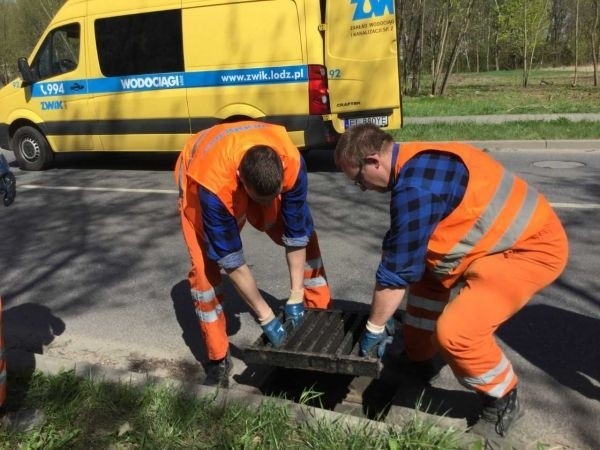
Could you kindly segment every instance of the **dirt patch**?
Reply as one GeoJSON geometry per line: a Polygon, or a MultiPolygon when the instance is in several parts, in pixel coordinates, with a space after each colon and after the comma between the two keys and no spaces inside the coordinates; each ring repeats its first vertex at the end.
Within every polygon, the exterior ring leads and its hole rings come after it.
{"type": "Polygon", "coordinates": [[[202,366],[198,363],[195,364],[188,361],[179,361],[166,359],[150,358],[146,358],[132,354],[129,359],[129,365],[128,370],[139,373],[146,373],[156,375],[160,373],[164,376],[182,381],[191,381],[199,378],[203,373],[202,366]]]}

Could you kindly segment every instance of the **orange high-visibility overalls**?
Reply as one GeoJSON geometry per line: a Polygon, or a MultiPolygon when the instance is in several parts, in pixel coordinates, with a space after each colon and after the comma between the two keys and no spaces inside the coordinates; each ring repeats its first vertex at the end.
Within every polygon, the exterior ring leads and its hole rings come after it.
{"type": "Polygon", "coordinates": [[[470,177],[462,202],[437,225],[430,239],[426,256],[426,272],[420,281],[411,285],[408,290],[406,317],[403,331],[407,356],[414,361],[424,361],[434,356],[439,350],[460,382],[467,387],[494,397],[501,397],[512,389],[518,381],[511,364],[497,343],[493,335],[499,326],[523,307],[533,295],[556,279],[566,266],[568,255],[568,241],[562,225],[546,199],[523,180],[506,170],[487,154],[470,145],[458,143],[437,144],[414,142],[402,144],[395,169],[397,175],[408,160],[422,151],[437,151],[457,155],[466,166],[470,177]]]}
{"type": "MultiPolygon", "coordinates": [[[[179,206],[184,238],[191,258],[191,269],[188,277],[199,322],[210,359],[217,360],[225,357],[229,347],[222,305],[221,270],[216,262],[208,258],[197,186],[202,186],[217,196],[237,222],[239,231],[248,222],[261,231],[265,231],[276,244],[283,245],[284,224],[281,215],[281,196],[294,187],[300,168],[300,155],[283,127],[264,123],[247,121],[218,125],[198,133],[189,139],[178,159],[174,174],[180,190],[179,206]],[[282,194],[269,205],[259,205],[250,199],[242,186],[238,184],[237,171],[242,158],[248,149],[257,145],[269,145],[281,158],[284,170],[282,194]]],[[[330,308],[331,299],[316,233],[312,232],[306,248],[306,261],[304,275],[304,302],[307,307],[318,308],[330,308]]]]}

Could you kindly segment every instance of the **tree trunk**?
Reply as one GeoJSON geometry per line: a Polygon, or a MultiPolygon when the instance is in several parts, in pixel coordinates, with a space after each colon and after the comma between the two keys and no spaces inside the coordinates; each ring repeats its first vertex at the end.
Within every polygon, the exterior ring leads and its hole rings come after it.
{"type": "Polygon", "coordinates": [[[574,75],[572,85],[573,87],[577,85],[578,58],[579,48],[579,0],[576,0],[575,28],[575,50],[574,75]]]}
{"type": "Polygon", "coordinates": [[[410,95],[417,95],[420,90],[420,80],[422,68],[423,55],[424,21],[424,0],[419,0],[419,9],[418,16],[416,21],[417,25],[413,35],[411,50],[410,64],[411,82],[410,95]]]}
{"type": "Polygon", "coordinates": [[[470,0],[465,13],[464,17],[464,21],[460,32],[456,40],[452,50],[450,61],[447,67],[440,90],[440,95],[444,95],[450,73],[452,72],[454,66],[458,55],[458,51],[462,43],[470,24],[472,9],[475,0],[470,0]]]}
{"type": "Polygon", "coordinates": [[[440,32],[440,37],[438,43],[437,52],[434,53],[432,60],[432,75],[431,94],[435,96],[438,92],[438,82],[441,75],[443,61],[445,57],[449,27],[450,27],[449,10],[450,6],[446,4],[442,13],[441,23],[439,28],[440,32]]]}
{"type": "Polygon", "coordinates": [[[487,32],[486,47],[485,62],[486,72],[489,72],[490,68],[490,46],[491,28],[491,24],[488,22],[487,32]]]}
{"type": "Polygon", "coordinates": [[[522,86],[526,88],[528,83],[528,77],[529,73],[528,64],[528,40],[527,17],[527,0],[523,0],[523,21],[524,25],[523,32],[524,39],[523,40],[523,67],[522,82],[522,86]]]}
{"type": "Polygon", "coordinates": [[[423,59],[424,42],[425,0],[420,0],[420,13],[418,31],[418,45],[416,45],[416,51],[415,58],[413,61],[413,77],[412,81],[411,92],[415,95],[419,94],[423,59]]]}
{"type": "Polygon", "coordinates": [[[594,5],[595,17],[593,26],[591,32],[591,47],[593,68],[593,72],[594,86],[598,86],[598,65],[600,57],[600,39],[598,38],[600,33],[600,0],[594,0],[594,5]]]}

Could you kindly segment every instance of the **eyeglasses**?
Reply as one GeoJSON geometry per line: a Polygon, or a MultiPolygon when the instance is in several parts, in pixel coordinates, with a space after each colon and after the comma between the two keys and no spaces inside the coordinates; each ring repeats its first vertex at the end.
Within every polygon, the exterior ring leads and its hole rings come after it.
{"type": "Polygon", "coordinates": [[[354,185],[362,189],[366,189],[365,185],[364,184],[363,173],[363,169],[365,165],[364,161],[361,161],[357,175],[354,178],[354,185]]]}

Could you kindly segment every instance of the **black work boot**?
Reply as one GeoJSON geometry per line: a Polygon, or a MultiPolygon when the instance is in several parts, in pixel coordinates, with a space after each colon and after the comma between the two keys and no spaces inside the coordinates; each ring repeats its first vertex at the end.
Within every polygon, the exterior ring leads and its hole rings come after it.
{"type": "Polygon", "coordinates": [[[229,353],[227,353],[226,357],[220,360],[210,360],[206,365],[205,370],[206,376],[202,384],[208,386],[212,386],[224,388],[229,388],[229,375],[233,366],[229,353]]]}
{"type": "Polygon", "coordinates": [[[502,397],[497,398],[486,395],[482,395],[483,401],[483,408],[478,421],[472,428],[472,431],[485,437],[490,434],[490,427],[499,437],[505,437],[511,427],[519,418],[523,416],[523,412],[520,407],[520,403],[517,397],[517,389],[515,388],[502,397]]]}

